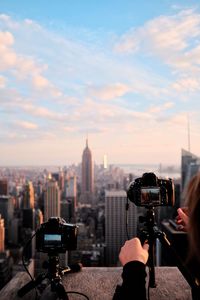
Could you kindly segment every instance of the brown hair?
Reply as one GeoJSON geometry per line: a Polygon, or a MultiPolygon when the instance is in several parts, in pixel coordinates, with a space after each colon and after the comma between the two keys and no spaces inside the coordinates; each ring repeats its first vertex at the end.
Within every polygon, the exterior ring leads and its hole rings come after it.
{"type": "Polygon", "coordinates": [[[186,203],[188,207],[189,222],[188,227],[188,236],[190,244],[190,256],[194,256],[199,262],[200,264],[200,172],[198,172],[190,181],[188,185],[186,190],[185,197],[186,203]]]}

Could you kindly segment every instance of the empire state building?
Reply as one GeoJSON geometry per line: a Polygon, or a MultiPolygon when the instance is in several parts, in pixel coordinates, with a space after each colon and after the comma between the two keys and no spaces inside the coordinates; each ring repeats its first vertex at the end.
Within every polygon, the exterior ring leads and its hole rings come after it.
{"type": "Polygon", "coordinates": [[[88,139],[86,139],[86,146],[83,152],[82,157],[82,183],[81,198],[81,202],[84,203],[92,204],[93,196],[94,185],[93,172],[92,153],[88,146],[88,139]]]}

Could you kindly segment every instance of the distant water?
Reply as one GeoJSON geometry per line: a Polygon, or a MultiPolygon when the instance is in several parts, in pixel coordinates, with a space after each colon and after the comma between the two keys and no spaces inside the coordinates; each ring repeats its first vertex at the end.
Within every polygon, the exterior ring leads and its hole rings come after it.
{"type": "Polygon", "coordinates": [[[115,165],[124,170],[125,173],[131,173],[137,176],[142,176],[143,173],[148,172],[152,172],[156,174],[156,176],[161,177],[178,178],[181,176],[180,173],[180,167],[178,166],[171,166],[156,164],[115,164],[115,165]]]}

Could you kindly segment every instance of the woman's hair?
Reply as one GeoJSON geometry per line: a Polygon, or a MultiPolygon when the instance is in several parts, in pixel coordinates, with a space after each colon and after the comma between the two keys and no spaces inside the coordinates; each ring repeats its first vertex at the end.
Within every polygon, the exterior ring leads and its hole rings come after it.
{"type": "Polygon", "coordinates": [[[188,231],[188,236],[190,244],[190,254],[191,256],[195,256],[200,263],[200,172],[198,172],[190,181],[188,185],[186,190],[185,197],[186,203],[188,207],[189,222],[188,231]]]}

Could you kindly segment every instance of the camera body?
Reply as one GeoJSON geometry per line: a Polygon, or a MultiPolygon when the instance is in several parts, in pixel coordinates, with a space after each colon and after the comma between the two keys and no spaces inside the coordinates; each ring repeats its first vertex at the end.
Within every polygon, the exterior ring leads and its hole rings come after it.
{"type": "Polygon", "coordinates": [[[154,173],[145,173],[139,178],[135,179],[135,181],[131,182],[129,186],[127,192],[127,198],[137,206],[147,207],[164,206],[173,206],[174,204],[174,185],[172,179],[158,179],[154,173]]]}
{"type": "Polygon", "coordinates": [[[40,228],[37,230],[36,235],[36,249],[38,252],[51,253],[64,253],[68,250],[76,250],[77,246],[77,240],[78,226],[73,224],[66,223],[64,219],[57,217],[52,217],[46,222],[41,224],[40,228]]]}

